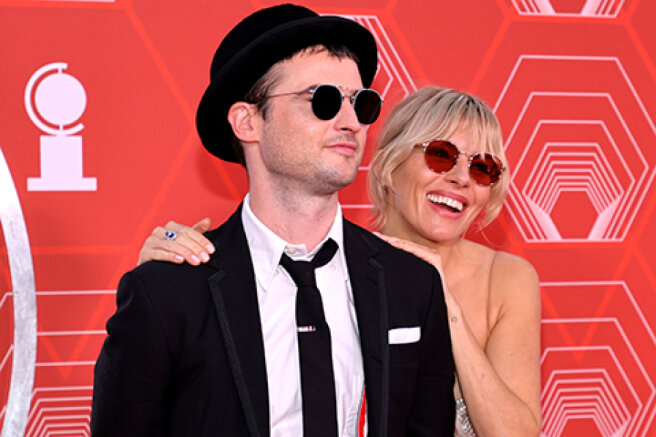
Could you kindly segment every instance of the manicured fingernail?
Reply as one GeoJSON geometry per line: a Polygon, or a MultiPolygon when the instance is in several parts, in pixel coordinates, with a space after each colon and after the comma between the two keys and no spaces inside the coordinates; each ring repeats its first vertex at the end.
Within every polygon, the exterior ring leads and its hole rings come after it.
{"type": "Polygon", "coordinates": [[[206,262],[209,261],[210,258],[208,254],[204,252],[202,252],[201,255],[201,257],[205,263],[206,262]]]}
{"type": "Polygon", "coordinates": [[[179,262],[183,262],[184,261],[184,257],[180,255],[175,255],[175,261],[179,262]]]}
{"type": "Polygon", "coordinates": [[[197,256],[193,255],[192,254],[191,258],[193,262],[197,264],[200,263],[200,260],[197,256]]]}
{"type": "Polygon", "coordinates": [[[206,250],[211,254],[212,253],[214,253],[215,249],[213,245],[209,244],[206,246],[206,250]]]}

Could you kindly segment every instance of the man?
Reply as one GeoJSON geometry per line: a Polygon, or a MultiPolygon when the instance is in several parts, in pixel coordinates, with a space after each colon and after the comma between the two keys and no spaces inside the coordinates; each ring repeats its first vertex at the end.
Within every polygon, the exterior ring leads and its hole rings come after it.
{"type": "Polygon", "coordinates": [[[337,192],[354,180],[363,153],[366,125],[374,121],[380,110],[381,98],[369,87],[376,70],[376,47],[372,35],[357,23],[338,17],[322,17],[305,8],[284,4],[259,11],[244,19],[224,38],[213,59],[210,84],[199,106],[196,125],[205,148],[223,160],[241,162],[247,169],[250,190],[243,203],[228,221],[207,235],[218,249],[209,262],[199,267],[149,262],[124,275],[117,291],[117,311],[107,324],[108,335],[96,366],[91,424],[92,434],[119,436],[176,435],[277,436],[357,436],[366,428],[369,436],[452,436],[454,427],[453,362],[440,279],[433,267],[406,253],[395,249],[342,218],[337,192]]]}

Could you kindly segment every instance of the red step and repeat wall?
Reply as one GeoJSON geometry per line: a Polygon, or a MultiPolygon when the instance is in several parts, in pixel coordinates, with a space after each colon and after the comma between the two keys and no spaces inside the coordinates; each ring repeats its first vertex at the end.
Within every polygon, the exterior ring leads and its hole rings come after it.
{"type": "MultiPolygon", "coordinates": [[[[656,2],[652,0],[306,0],[306,5],[323,14],[340,14],[358,21],[374,33],[380,49],[380,67],[374,85],[386,97],[384,117],[403,96],[431,82],[479,94],[496,112],[502,125],[513,178],[503,213],[485,232],[470,238],[530,259],[539,272],[542,289],[542,408],[544,436],[656,436],[656,204],[656,2]]],[[[93,366],[104,337],[104,323],[114,310],[115,287],[122,274],[136,264],[139,248],[155,226],[171,219],[190,224],[207,215],[219,224],[234,210],[248,189],[243,169],[214,159],[201,148],[194,126],[195,108],[209,78],[209,62],[221,38],[240,18],[275,1],[51,0],[0,0],[0,242],[0,420],[3,436],[88,436],[93,366]]],[[[367,227],[370,204],[366,192],[366,174],[380,123],[370,128],[367,153],[355,183],[340,195],[346,216],[367,227]]]]}

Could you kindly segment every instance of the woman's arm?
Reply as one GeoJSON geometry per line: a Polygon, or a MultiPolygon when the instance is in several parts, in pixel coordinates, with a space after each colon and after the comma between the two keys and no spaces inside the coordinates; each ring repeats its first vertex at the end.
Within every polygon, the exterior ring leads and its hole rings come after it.
{"type": "Polygon", "coordinates": [[[490,280],[490,293],[491,305],[499,308],[495,323],[492,328],[484,351],[478,344],[457,303],[448,309],[453,314],[450,325],[454,356],[460,385],[468,410],[470,418],[479,436],[538,436],[541,424],[540,403],[540,324],[541,316],[538,278],[532,266],[526,260],[504,253],[497,253],[492,265],[490,280]]]}
{"type": "MultiPolygon", "coordinates": [[[[461,306],[444,282],[445,300],[447,305],[454,358],[459,381],[471,421],[479,437],[492,436],[538,436],[541,426],[540,403],[540,371],[539,367],[541,310],[538,278],[536,272],[528,262],[518,257],[499,252],[493,261],[490,274],[490,298],[498,309],[485,349],[481,348],[464,316],[461,306]]],[[[385,240],[399,248],[410,252],[432,264],[442,273],[442,261],[439,254],[426,247],[403,240],[381,236],[385,240]]]]}

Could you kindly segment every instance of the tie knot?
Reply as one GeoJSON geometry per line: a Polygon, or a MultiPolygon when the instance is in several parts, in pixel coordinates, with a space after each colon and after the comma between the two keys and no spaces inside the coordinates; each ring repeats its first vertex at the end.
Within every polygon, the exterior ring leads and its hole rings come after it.
{"type": "Polygon", "coordinates": [[[311,261],[294,261],[285,254],[282,255],[280,263],[288,272],[296,284],[298,288],[306,286],[315,287],[316,285],[314,270],[328,263],[333,257],[337,249],[337,244],[333,239],[328,239],[320,249],[311,261]]]}

